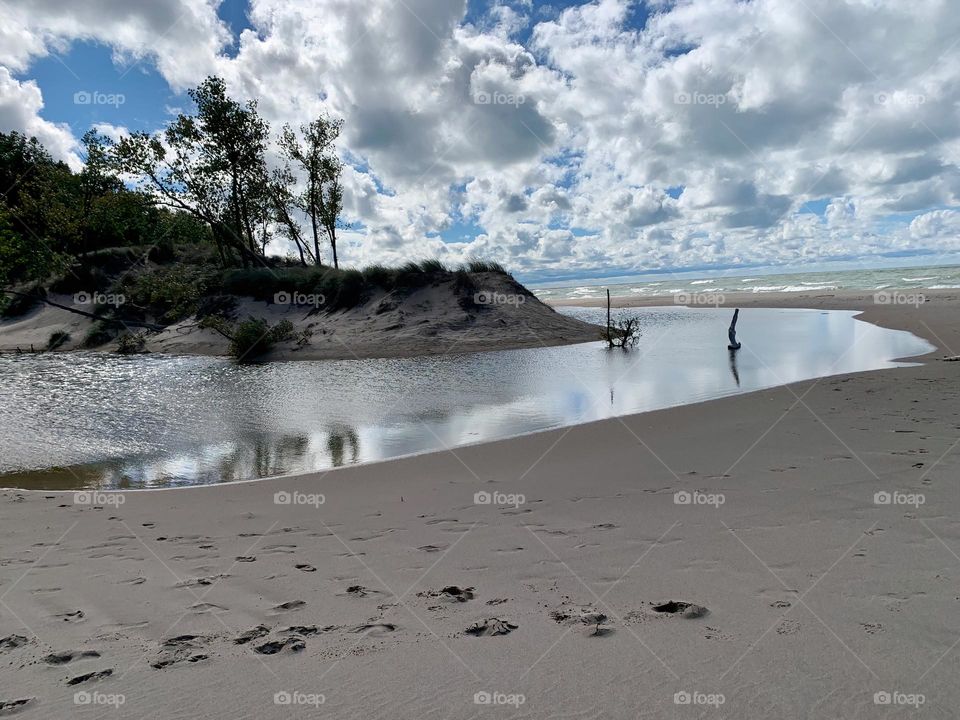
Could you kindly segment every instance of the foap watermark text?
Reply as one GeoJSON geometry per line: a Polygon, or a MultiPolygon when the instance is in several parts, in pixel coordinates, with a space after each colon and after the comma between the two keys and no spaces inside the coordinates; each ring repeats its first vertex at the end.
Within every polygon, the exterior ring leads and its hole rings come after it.
{"type": "Polygon", "coordinates": [[[304,493],[296,491],[279,491],[274,494],[274,504],[279,505],[309,505],[317,508],[325,503],[325,495],[317,493],[304,493]]]}
{"type": "Polygon", "coordinates": [[[492,505],[518,507],[526,503],[526,499],[525,495],[517,493],[509,493],[480,491],[474,494],[474,503],[478,505],[492,505]]]}
{"type": "Polygon", "coordinates": [[[725,495],[718,493],[705,493],[697,491],[692,491],[681,490],[674,493],[674,503],[678,505],[702,505],[718,507],[725,503],[725,495]]]}

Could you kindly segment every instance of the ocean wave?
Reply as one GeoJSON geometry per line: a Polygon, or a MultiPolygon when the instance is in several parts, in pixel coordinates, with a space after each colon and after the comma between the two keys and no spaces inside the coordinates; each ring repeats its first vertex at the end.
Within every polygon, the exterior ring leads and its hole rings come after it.
{"type": "Polygon", "coordinates": [[[804,285],[783,285],[781,286],[757,286],[748,289],[753,293],[772,292],[806,292],[812,290],[836,290],[841,288],[836,285],[826,286],[820,286],[812,287],[804,285]]]}

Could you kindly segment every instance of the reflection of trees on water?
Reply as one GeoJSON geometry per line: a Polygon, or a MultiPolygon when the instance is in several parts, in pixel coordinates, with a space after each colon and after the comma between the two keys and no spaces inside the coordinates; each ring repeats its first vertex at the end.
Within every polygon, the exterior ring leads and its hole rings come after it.
{"type": "Polygon", "coordinates": [[[110,489],[129,489],[170,486],[176,484],[210,484],[229,481],[267,477],[290,473],[307,472],[359,462],[361,441],[355,428],[339,423],[322,433],[255,437],[228,445],[205,446],[187,454],[172,456],[133,457],[80,466],[0,475],[13,480],[10,485],[51,489],[74,490],[85,488],[110,489]]]}
{"type": "Polygon", "coordinates": [[[357,463],[359,456],[359,437],[354,429],[343,425],[339,425],[329,431],[327,442],[327,446],[332,466],[337,467],[344,465],[344,450],[348,445],[350,450],[350,463],[357,463]]]}
{"type": "Polygon", "coordinates": [[[219,462],[220,481],[254,478],[260,478],[283,474],[302,467],[302,462],[309,449],[309,438],[305,435],[288,435],[279,437],[259,437],[250,444],[239,444],[219,462]]]}

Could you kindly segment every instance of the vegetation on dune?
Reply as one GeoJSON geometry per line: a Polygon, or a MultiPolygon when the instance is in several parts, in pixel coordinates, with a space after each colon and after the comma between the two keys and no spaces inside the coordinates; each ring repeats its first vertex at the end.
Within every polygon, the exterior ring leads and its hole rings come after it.
{"type": "Polygon", "coordinates": [[[54,331],[49,338],[47,345],[47,350],[55,350],[70,340],[70,334],[64,331],[54,331]]]}
{"type": "MultiPolygon", "coordinates": [[[[317,313],[351,309],[381,293],[399,297],[447,281],[461,297],[465,309],[472,309],[478,273],[507,274],[498,263],[473,260],[452,270],[435,258],[391,268],[378,263],[360,270],[340,267],[337,243],[343,206],[342,164],[333,147],[342,129],[341,121],[322,116],[295,129],[285,125],[275,137],[253,101],[242,103],[228,96],[224,80],[212,76],[190,92],[196,112],[181,115],[160,134],[133,133],[115,141],[92,130],[84,135],[85,163],[79,172],[54,159],[39,142],[14,131],[0,137],[0,271],[0,311],[6,317],[22,315],[44,301],[96,320],[82,341],[83,347],[98,347],[116,339],[121,352],[140,352],[148,332],[194,316],[230,336],[238,355],[251,355],[278,340],[309,341],[308,337],[291,338],[293,328],[265,328],[251,320],[232,326],[237,295],[274,303],[285,297],[308,296],[317,313]],[[285,241],[295,252],[284,259],[267,253],[274,240],[285,241]],[[54,302],[57,295],[74,295],[75,303],[54,302]],[[268,167],[267,156],[280,158],[279,167],[268,167]]],[[[51,347],[61,347],[66,337],[51,337],[51,347]]]]}

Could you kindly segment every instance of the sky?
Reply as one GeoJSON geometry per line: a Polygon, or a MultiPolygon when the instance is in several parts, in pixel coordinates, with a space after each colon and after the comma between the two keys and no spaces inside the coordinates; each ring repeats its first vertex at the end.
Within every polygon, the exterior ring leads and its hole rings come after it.
{"type": "Polygon", "coordinates": [[[492,258],[528,280],[617,276],[656,271],[810,265],[842,261],[859,268],[922,255],[934,265],[960,253],[960,16],[951,0],[397,0],[0,0],[0,131],[18,130],[40,138],[55,156],[80,167],[79,137],[92,126],[114,136],[134,130],[156,132],[191,106],[185,91],[210,75],[222,75],[235,98],[254,99],[273,128],[304,123],[324,112],[346,122],[338,150],[347,163],[342,259],[353,266],[437,257],[452,264],[471,257],[492,258]]]}

